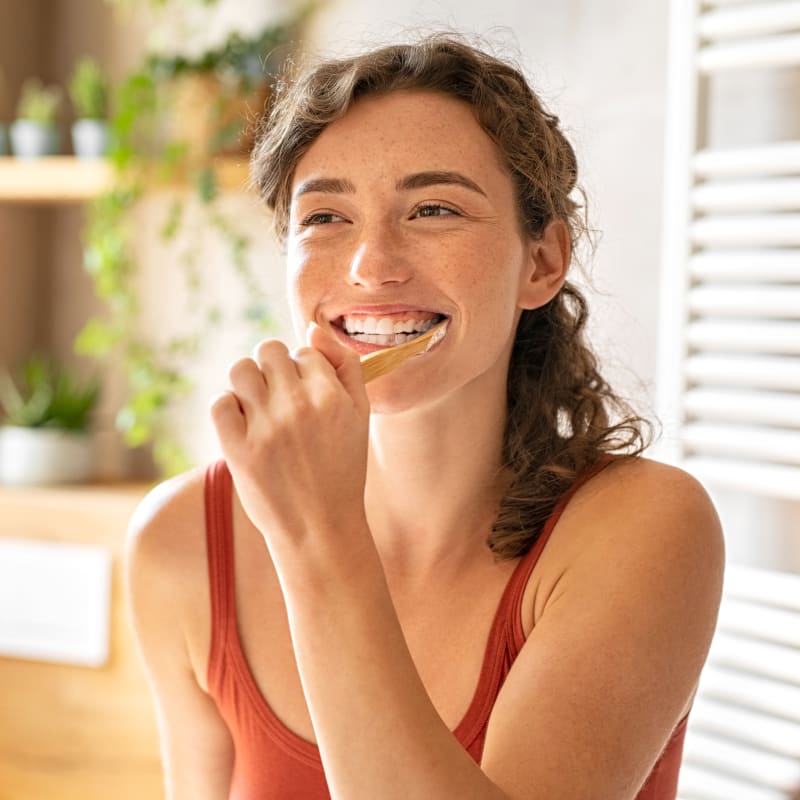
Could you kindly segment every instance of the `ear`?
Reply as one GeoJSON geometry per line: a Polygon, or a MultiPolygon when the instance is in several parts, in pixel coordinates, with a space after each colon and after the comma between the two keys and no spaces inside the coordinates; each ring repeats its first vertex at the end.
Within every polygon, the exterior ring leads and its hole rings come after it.
{"type": "Polygon", "coordinates": [[[521,276],[521,280],[518,306],[523,309],[533,309],[543,306],[557,294],[565,281],[571,256],[571,240],[567,224],[561,219],[554,219],[547,225],[541,237],[537,239],[527,239],[527,255],[526,266],[521,276]]]}

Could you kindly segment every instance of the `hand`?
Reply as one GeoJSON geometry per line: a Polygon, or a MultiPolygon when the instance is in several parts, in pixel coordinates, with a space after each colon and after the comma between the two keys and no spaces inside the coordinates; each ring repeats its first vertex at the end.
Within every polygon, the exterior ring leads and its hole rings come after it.
{"type": "Polygon", "coordinates": [[[267,340],[257,346],[253,358],[237,361],[230,370],[231,390],[217,397],[211,405],[212,420],[245,512],[264,536],[271,551],[287,539],[294,544],[304,543],[306,537],[325,535],[326,531],[343,534],[365,524],[364,489],[366,474],[369,406],[357,354],[334,340],[312,322],[307,335],[308,346],[290,353],[284,344],[276,340],[267,340]]]}

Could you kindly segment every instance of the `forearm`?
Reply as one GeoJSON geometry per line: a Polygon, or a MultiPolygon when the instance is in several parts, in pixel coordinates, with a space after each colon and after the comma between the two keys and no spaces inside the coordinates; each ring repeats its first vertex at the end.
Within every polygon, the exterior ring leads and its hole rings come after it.
{"type": "Polygon", "coordinates": [[[282,580],[297,662],[332,797],[338,800],[381,797],[387,800],[419,797],[448,800],[455,797],[494,800],[506,796],[493,785],[444,724],[430,700],[411,657],[390,597],[379,558],[370,537],[369,545],[358,547],[358,557],[340,551],[337,558],[319,560],[298,554],[283,562],[293,565],[283,573],[282,580]]]}

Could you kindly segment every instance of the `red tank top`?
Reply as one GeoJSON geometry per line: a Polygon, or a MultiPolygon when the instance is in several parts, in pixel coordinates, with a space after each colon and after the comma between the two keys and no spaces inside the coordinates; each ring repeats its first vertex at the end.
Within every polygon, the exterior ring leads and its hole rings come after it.
{"type": "MultiPolygon", "coordinates": [[[[233,800],[324,800],[330,798],[317,746],[292,732],[277,718],[259,691],[242,650],[236,620],[232,511],[232,480],[225,461],[220,460],[208,467],[205,480],[205,509],[211,608],[211,639],[207,677],[209,691],[231,733],[235,748],[235,759],[229,798],[233,800]]],[[[522,596],[533,568],[568,501],[578,486],[577,481],[556,506],[534,547],[519,561],[504,590],[491,627],[477,686],[467,712],[452,733],[475,760],[480,762],[489,717],[502,684],[525,641],[521,618],[522,596]]],[[[646,783],[637,796],[637,800],[675,800],[686,722],[685,718],[676,728],[646,783]]]]}

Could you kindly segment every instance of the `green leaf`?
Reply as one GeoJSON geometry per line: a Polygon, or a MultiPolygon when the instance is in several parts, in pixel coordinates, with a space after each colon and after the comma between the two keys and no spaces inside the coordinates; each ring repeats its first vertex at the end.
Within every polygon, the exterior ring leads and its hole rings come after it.
{"type": "Polygon", "coordinates": [[[64,366],[57,366],[40,356],[33,356],[21,367],[19,380],[15,383],[6,370],[0,371],[0,399],[8,424],[26,427],[54,427],[62,429],[81,431],[88,429],[91,415],[97,404],[99,396],[99,384],[96,378],[84,383],[64,366]]]}
{"type": "Polygon", "coordinates": [[[199,172],[196,178],[196,188],[202,202],[207,205],[211,203],[217,196],[218,192],[216,175],[212,167],[207,167],[199,172]]]}
{"type": "Polygon", "coordinates": [[[185,205],[182,198],[179,197],[174,199],[167,214],[167,216],[159,232],[160,238],[166,242],[172,241],[175,237],[179,229],[183,219],[185,205]]]}
{"type": "Polygon", "coordinates": [[[74,346],[76,352],[82,355],[88,355],[99,358],[106,356],[119,344],[123,337],[122,331],[114,325],[98,319],[91,319],[84,326],[75,339],[74,346]]]}

